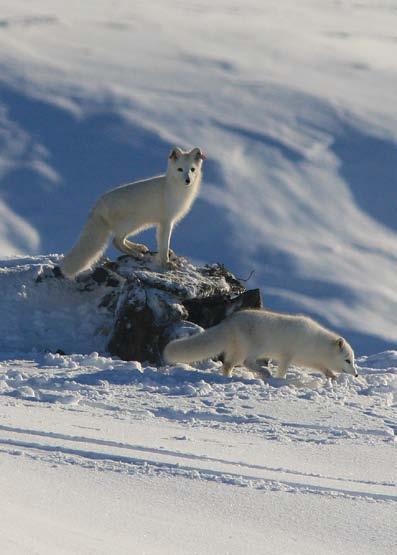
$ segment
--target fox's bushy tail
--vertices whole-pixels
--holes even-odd
[[[218,355],[224,351],[226,346],[225,341],[225,332],[223,322],[202,332],[189,337],[175,340],[168,343],[164,350],[164,358],[166,362],[171,363],[180,362],[187,363],[204,360],[213,356]]]
[[[70,279],[88,268],[99,259],[106,247],[109,237],[111,231],[108,225],[102,216],[96,212],[95,207],[89,217],[85,225],[77,242],[68,254],[66,254],[61,265],[62,273]]]

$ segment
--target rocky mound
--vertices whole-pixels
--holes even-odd
[[[112,314],[113,324],[109,331],[108,352],[125,360],[147,361],[156,364],[162,363],[161,354],[166,343],[172,339],[197,332],[202,328],[206,328],[216,324],[238,308],[261,307],[261,297],[258,289],[247,291],[243,284],[237,279],[221,264],[217,264],[195,267],[184,258],[173,256],[171,259],[172,269],[165,271],[159,269],[152,252],[141,257],[121,256],[115,261],[105,261],[93,271],[77,278],[76,287],[82,291],[91,291],[99,286],[105,291],[98,305]]]

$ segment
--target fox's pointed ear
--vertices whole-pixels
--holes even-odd
[[[343,349],[345,344],[345,340],[341,337],[337,339],[336,343],[340,351],[341,350]]]
[[[195,147],[190,153],[194,158],[196,160],[206,160],[207,158],[206,156],[199,147]]]
[[[174,147],[171,151],[169,157],[170,160],[177,160],[182,154],[182,150],[178,147]]]

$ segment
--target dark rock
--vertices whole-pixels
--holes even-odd
[[[111,292],[104,295],[98,306],[101,308],[105,308],[112,312],[115,312],[116,307],[119,295],[117,291],[111,291]]]
[[[64,279],[64,276],[62,272],[60,267],[59,266],[55,266],[53,269],[53,274],[55,278]]]
[[[36,279],[36,283],[40,283],[49,278],[63,279],[65,278],[59,266],[50,267],[48,266],[49,267],[44,267],[42,271],[39,274]]]
[[[95,281],[95,282],[99,284],[103,283],[108,279],[109,275],[109,271],[103,267],[98,267],[92,272],[91,277],[91,279]]]
[[[119,356],[122,360],[131,360],[146,361],[157,363],[161,360],[161,337],[168,326],[185,318],[187,313],[183,306],[177,302],[178,298],[162,289],[148,286],[136,275],[132,275],[125,283],[119,297],[114,328],[108,346],[110,354]]]
[[[262,304],[259,290],[246,291],[244,285],[239,281],[222,265],[216,264],[197,269],[185,259],[174,256],[171,257],[172,268],[167,271],[159,270],[152,252],[142,257],[122,256],[112,266],[112,272],[124,279],[123,284],[119,286],[118,295],[106,294],[99,305],[115,311],[114,325],[108,345],[109,353],[125,360],[146,361],[157,364],[162,363],[162,352],[165,345],[173,338],[196,332],[200,328],[206,328],[218,323],[231,313],[242,308],[259,308]]]
[[[212,297],[190,299],[183,302],[184,307],[187,309],[190,321],[204,328],[210,327],[218,324],[228,315],[238,310],[245,308],[260,308],[262,305],[260,290],[255,288],[254,290],[245,291],[240,294],[235,296],[226,295],[210,296]]]
[[[116,273],[117,265],[113,271],[108,267],[108,263],[103,264],[105,265],[98,266],[91,272],[85,272],[79,275],[76,279],[76,281],[79,285],[80,291],[93,291],[99,285],[115,288],[119,287],[124,280],[121,276]]]

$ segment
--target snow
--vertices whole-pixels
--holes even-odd
[[[395,214],[397,119],[395,96],[397,73],[396,9],[393,2],[275,1],[126,2],[40,0],[33,2],[2,0],[0,18],[0,383],[0,551],[11,555],[67,553],[273,554],[300,553],[390,554],[396,546],[395,513],[397,494],[395,441],[397,380],[397,292],[396,285],[397,231]],[[61,254],[72,246],[95,199],[109,187],[163,172],[170,145],[200,146],[208,153],[201,196],[173,234],[172,249],[196,261],[223,262],[241,279],[254,273],[247,286],[260,288],[269,309],[307,312],[347,337],[357,352],[360,378],[342,375],[334,382],[293,367],[285,380],[271,378],[264,383],[242,368],[230,379],[222,376],[219,362],[161,367],[109,358],[105,350],[110,315],[95,304],[101,289],[82,294],[66,280],[34,281],[45,268],[58,264]],[[153,246],[153,233],[145,233],[141,240]]]
[[[0,352],[28,352],[34,349],[56,351],[60,348],[68,352],[80,352],[85,353],[97,350],[104,350],[107,342],[107,335],[106,331],[111,323],[110,315],[103,309],[97,307],[100,296],[105,291],[100,288],[92,293],[85,290],[84,294],[71,282],[66,280],[48,279],[38,284],[36,280],[44,269],[54,267],[60,260],[60,256],[55,256],[30,258],[24,257],[0,261],[0,284],[2,295],[0,302],[1,313],[4,317],[0,319]]]
[[[339,498],[324,499],[317,497],[311,499],[312,517],[306,520],[299,519],[300,533],[291,538],[290,529],[296,526],[297,515],[308,508],[305,494],[293,494],[287,499],[277,492],[264,493],[253,489],[226,487],[214,482],[208,483],[184,478],[166,479],[153,475],[144,479],[127,473],[108,473],[104,484],[104,473],[93,472],[80,466],[47,466],[43,469],[36,461],[28,463],[21,457],[15,456],[2,470],[8,469],[12,477],[10,481],[0,480],[3,494],[9,502],[2,518],[7,534],[7,554],[55,552],[60,554],[115,553],[115,544],[119,553],[181,554],[190,553],[309,553],[383,553],[392,547],[386,538],[391,521],[386,505],[368,504],[363,511],[349,513],[349,502]],[[373,539],[368,545],[355,539],[363,532]],[[20,527],[30,530],[30,539],[20,535]],[[23,516],[19,514],[20,503],[29,508]],[[27,495],[25,487],[27,480],[32,484]],[[97,533],[98,527],[102,531],[99,538]]]
[[[266,553],[389,553],[397,538],[393,521],[397,497],[395,441],[395,397],[397,393],[397,367],[385,369],[362,366],[358,380],[342,375],[335,384],[294,369],[286,381],[271,379],[266,384],[242,369],[231,380],[220,375],[219,363],[205,363],[195,368],[188,366],[156,368],[92,354],[63,356],[48,353],[0,361],[0,453],[3,527],[0,536],[0,546],[8,553],[188,553]]]

